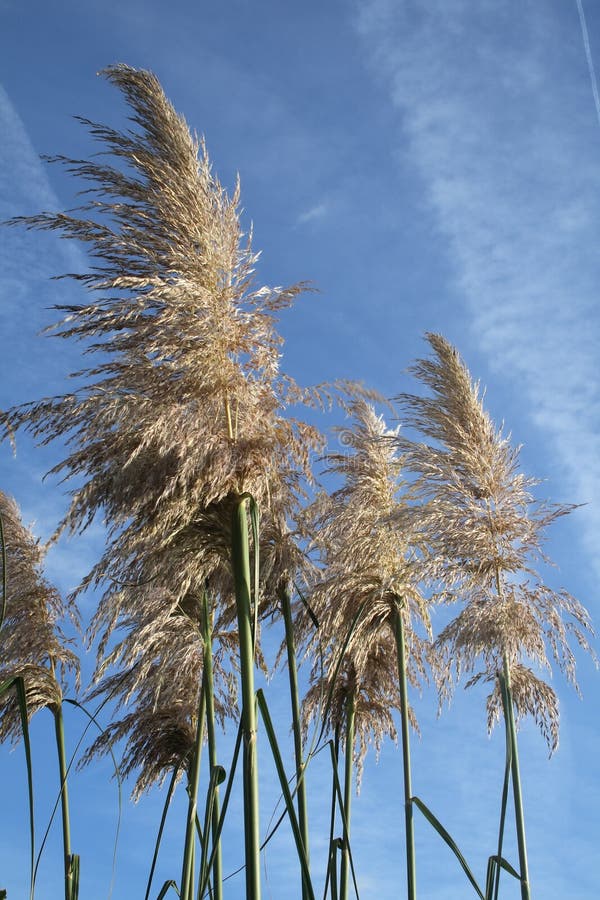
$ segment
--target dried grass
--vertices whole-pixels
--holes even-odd
[[[398,457],[395,446],[396,432],[390,432],[369,403],[355,397],[345,405],[353,420],[351,427],[340,428],[347,448],[346,453],[329,453],[324,457],[327,473],[342,479],[342,486],[331,494],[321,493],[307,511],[310,533],[323,565],[308,592],[308,601],[319,622],[319,630],[307,639],[313,659],[310,689],[304,701],[305,723],[319,715],[331,688],[338,656],[354,620],[358,619],[346,648],[335,686],[327,723],[332,731],[344,728],[345,700],[350,690],[355,694],[357,746],[356,759],[359,770],[369,743],[379,749],[385,735],[397,739],[391,711],[400,709],[396,647],[394,639],[394,615],[397,604],[401,607],[406,636],[408,680],[417,687],[425,680],[430,642],[415,631],[418,622],[428,636],[430,629],[428,605],[419,585],[423,575],[419,550],[419,534],[411,529],[414,521],[408,501],[408,489],[401,476],[402,459]],[[410,711],[412,724],[416,727],[415,715]],[[322,648],[323,668],[318,648]]]
[[[239,184],[231,198],[213,173],[203,141],[198,141],[167,99],[154,75],[118,64],[102,74],[121,91],[130,108],[131,130],[120,131],[82,119],[104,151],[90,160],[55,159],[87,186],[82,207],[67,213],[45,213],[12,221],[82,242],[93,262],[88,272],[68,275],[92,293],[89,304],[57,306],[62,319],[53,330],[61,339],[79,341],[95,362],[81,373],[73,392],[14,408],[2,418],[5,436],[26,428],[38,441],[67,440],[68,454],[52,471],[75,484],[69,509],[59,528],[78,533],[100,514],[108,527],[109,541],[105,553],[78,589],[101,586],[105,593],[92,623],[91,638],[100,636],[100,666],[95,679],[105,678],[102,657],[118,624],[131,632],[119,655],[106,658],[120,669],[121,685],[103,679],[95,691],[138,700],[141,715],[155,715],[172,663],[165,628],[188,660],[191,669],[180,676],[189,693],[185,709],[171,698],[190,729],[200,676],[201,639],[175,610],[206,588],[215,606],[215,630],[223,634],[236,619],[230,565],[231,508],[239,495],[248,491],[260,506],[265,536],[261,613],[272,609],[277,586],[291,566],[289,545],[273,552],[272,535],[285,534],[305,478],[310,478],[310,454],[320,441],[316,430],[286,415],[286,408],[309,397],[280,372],[281,339],[275,329],[274,312],[290,305],[306,285],[272,289],[254,284],[254,267],[258,256],[242,233],[239,216]],[[124,718],[112,732],[132,735],[128,759],[152,770],[145,741],[134,736],[134,719]],[[141,634],[153,650],[146,652],[139,643]],[[147,620],[147,608],[157,610],[154,622]],[[222,646],[228,649],[236,636],[232,633]]]
[[[452,694],[454,677],[483,665],[483,670],[467,683],[472,684],[484,678],[494,680],[498,672],[510,673],[517,716],[533,715],[552,751],[558,743],[558,701],[554,692],[530,667],[550,670],[552,659],[575,687],[575,659],[569,643],[570,637],[591,653],[587,637],[592,631],[589,615],[583,606],[566,591],[553,589],[542,582],[535,565],[546,560],[542,547],[546,528],[558,518],[572,511],[573,506],[537,502],[530,493],[537,482],[519,472],[519,448],[514,448],[484,410],[481,392],[454,347],[440,335],[428,334],[434,358],[418,360],[410,371],[432,394],[427,397],[405,394],[399,398],[408,424],[418,429],[431,443],[399,441],[408,466],[417,476],[415,491],[425,502],[422,514],[424,531],[429,535],[430,549],[447,601],[462,601],[464,610],[440,634],[435,644],[445,659],[443,698]],[[490,728],[500,715],[501,700],[497,685],[488,701]]]
[[[66,611],[58,591],[45,578],[42,570],[44,551],[40,543],[23,524],[16,501],[0,491],[0,514],[2,518],[6,551],[6,580],[7,588],[5,617],[0,630],[0,683],[19,676],[24,678],[29,719],[45,706],[55,711],[60,705],[68,673],[73,673],[78,686],[79,666],[77,658],[68,646],[68,642],[59,625],[59,620],[65,617]],[[10,738],[14,743],[21,738],[22,732],[20,709],[13,690],[0,697],[0,742]]]

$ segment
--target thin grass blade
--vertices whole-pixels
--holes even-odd
[[[226,778],[226,774],[225,770],[222,766],[218,765],[211,770],[208,790],[205,807],[204,828],[203,828],[205,839],[202,845],[200,867],[200,885],[204,884],[204,878],[207,868],[209,841],[211,823],[217,790],[220,784],[224,782]]]
[[[150,892],[153,878],[157,862],[160,846],[168,812],[177,781],[177,777],[179,773],[179,767],[176,767],[174,770],[170,780],[166,798],[163,807],[161,818],[154,849],[151,867],[148,879],[144,900],[149,900]]]
[[[172,888],[179,897],[180,893],[176,883],[174,880],[169,880],[163,884],[162,888],[157,896],[157,900],[164,900],[164,898],[170,889]]]
[[[197,803],[200,775],[201,758],[203,746],[205,711],[206,707],[205,672],[203,674],[197,717],[197,722],[191,770],[188,777],[188,805],[181,880],[181,892],[182,900],[186,900],[193,894],[194,874],[194,862],[193,857],[195,841],[194,830],[194,825],[196,818]]]
[[[310,900],[315,900],[304,842],[300,830],[292,796],[290,790],[274,729],[263,691],[259,689],[256,694],[258,706],[262,716],[279,778],[282,792],[295,841],[305,887]]]
[[[332,746],[330,743],[333,768],[333,778],[342,821],[344,846],[348,848],[348,856],[353,882],[354,889],[357,900],[360,900],[355,870],[349,837],[343,798],[342,789],[339,780],[337,769],[337,759]]]
[[[244,823],[246,875],[246,900],[261,900],[259,792],[257,742],[256,697],[254,686],[255,649],[253,630],[249,542],[246,501],[252,499],[247,493],[238,498],[232,511],[231,563],[234,583],[238,629],[240,676],[242,701],[241,708],[241,718],[244,736],[242,756],[243,768]]]
[[[243,731],[241,723],[239,724],[232,762],[226,786],[217,829],[213,837],[213,848],[207,864],[207,871],[205,874],[205,879],[198,889],[199,900],[202,898],[208,882],[208,874],[213,864],[219,839],[222,831],[229,802],[235,774],[240,753],[243,735]],[[240,872],[244,867],[242,867],[226,876],[223,881],[227,880]]]
[[[332,877],[332,864],[337,866],[336,853],[334,849],[334,837],[337,795],[334,781],[332,778],[332,793],[330,811],[329,851],[329,864],[327,870],[323,896],[323,900],[326,900],[330,878]],[[337,769],[339,735],[336,731],[336,737],[335,742],[330,740],[329,743],[333,763]],[[337,880],[336,881],[335,893],[337,898]],[[337,878],[337,870],[335,870],[336,880]],[[332,885],[332,897],[333,895],[333,883]]]
[[[340,650],[339,656],[332,674],[330,690],[329,688],[325,709],[322,714],[322,726],[316,744],[320,744],[322,738],[327,726],[327,720],[333,697],[334,690],[346,650],[358,623],[366,606],[366,599],[360,606],[350,625],[350,627]]]
[[[108,900],[112,897],[116,871],[116,862],[122,815],[122,781],[117,761],[111,746],[109,744],[109,752],[113,765],[114,773],[117,784],[118,813],[113,850],[113,856],[110,887],[108,894]],[[94,725],[102,735],[106,732],[97,720],[97,714],[108,701],[109,697],[103,701],[94,713],[90,713],[82,703],[72,699],[64,698],[62,702],[73,706],[83,712],[89,720],[76,745],[67,768],[67,773],[69,773],[81,745],[89,728]],[[57,798],[51,819],[54,815],[58,806],[59,799]],[[50,823],[44,837],[44,842],[47,838],[51,822]]]
[[[280,592],[280,597],[285,629],[285,637],[292,717],[292,725],[296,774],[296,786],[299,827],[305,851],[307,863],[310,869],[309,833],[308,824],[308,807],[305,775],[305,764],[303,758],[303,748],[296,652],[292,615],[290,591],[288,587],[283,587]],[[307,900],[305,886],[302,882],[302,900]]]
[[[296,592],[307,612],[316,630],[320,629],[320,625],[318,619],[297,583],[298,582],[294,582],[294,587]]]
[[[459,849],[456,843],[449,833],[435,816],[421,800],[417,797],[413,797],[412,802],[421,812],[426,819],[438,833],[453,852],[457,858],[467,877],[481,900],[485,900],[485,897],[480,888],[465,858]]]

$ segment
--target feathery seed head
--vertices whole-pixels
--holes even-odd
[[[412,531],[406,486],[401,479],[401,462],[395,447],[396,432],[390,432],[370,404],[357,397],[344,405],[353,419],[352,428],[343,428],[348,454],[330,453],[324,457],[327,473],[342,477],[342,485],[330,495],[320,494],[307,512],[312,538],[324,565],[312,581],[307,599],[319,622],[319,630],[308,639],[310,649],[322,644],[326,663],[324,673],[316,653],[311,676],[312,687],[305,701],[304,714],[309,720],[316,712],[318,698],[328,694],[340,651],[354,623],[341,666],[341,680],[334,689],[339,701],[331,706],[330,727],[340,726],[349,683],[356,694],[357,759],[361,763],[371,734],[378,748],[385,733],[396,736],[389,710],[398,708],[397,659],[392,630],[396,606],[401,606],[406,632],[409,681],[417,686],[425,676],[428,641],[419,637],[414,629],[415,619],[429,632],[429,613],[419,586],[423,574],[419,559],[418,534]]]
[[[6,554],[6,571],[2,574],[6,580],[6,603],[4,619],[0,628],[0,681],[4,682],[18,676],[24,677],[27,704],[29,717],[44,707],[55,709],[60,705],[67,672],[74,673],[78,685],[79,665],[76,656],[67,646],[67,642],[58,625],[58,620],[65,615],[64,606],[57,590],[45,580],[42,570],[44,551],[40,544],[23,524],[16,502],[0,490],[0,506]],[[20,711],[13,690],[0,697],[0,742],[9,737],[15,742],[21,737]]]
[[[200,642],[176,612],[206,588],[215,604],[215,632],[232,635],[233,595],[230,560],[231,509],[241,494],[250,493],[259,505],[265,535],[281,529],[295,509],[300,481],[310,475],[310,453],[319,440],[315,430],[284,415],[287,406],[305,399],[305,393],[279,371],[281,344],[273,314],[290,305],[306,285],[272,289],[254,284],[255,252],[240,228],[238,183],[231,198],[213,173],[204,143],[197,140],[166,98],[155,75],[118,64],[102,74],[121,91],[129,107],[132,127],[122,131],[82,119],[104,152],[87,161],[56,158],[73,176],[87,183],[82,206],[66,214],[45,213],[12,221],[82,242],[93,262],[88,272],[70,275],[91,292],[87,304],[58,306],[63,318],[54,331],[63,339],[80,341],[96,362],[78,375],[85,380],[71,393],[18,407],[3,417],[5,432],[23,427],[44,442],[67,437],[68,455],[52,471],[79,482],[61,527],[78,532],[101,512],[109,530],[109,542],[102,558],[80,587],[109,584],[93,622],[92,634],[101,635],[98,692],[116,691],[121,699],[135,697],[144,720],[164,724],[162,696],[169,679],[178,695],[170,698],[178,724],[167,735],[187,733],[200,681]],[[132,735],[124,766],[146,766],[138,783],[140,791],[162,771],[134,718],[124,718],[117,733]],[[190,663],[180,688],[171,666],[173,640]],[[276,586],[290,554],[267,554],[270,583]],[[111,634],[120,623],[128,634],[119,652],[104,657]],[[119,685],[106,680],[110,665],[118,668]],[[262,608],[272,601],[269,585],[262,585]],[[157,614],[149,621],[144,605]],[[142,634],[149,649],[138,646]]]
[[[160,784],[177,765],[181,776],[185,773],[194,743],[202,678],[204,647],[201,630],[202,619],[200,598],[192,595],[180,599],[165,590],[158,590],[154,582],[136,587],[124,586],[118,598],[120,625],[126,635],[101,661],[95,675],[95,686],[90,693],[90,698],[105,697],[114,701],[116,711],[125,713],[111,723],[86,752],[82,763],[89,763],[96,755],[108,753],[115,741],[122,739],[126,742],[120,766],[120,774],[125,778],[135,770],[140,770],[132,794],[136,800],[155,784]],[[220,724],[237,715],[236,681],[230,667],[230,659],[236,640],[235,632],[213,632],[213,667],[215,679],[215,715]]]
[[[16,408],[5,417],[5,428],[25,427],[45,441],[68,434],[70,453],[53,471],[82,479],[63,525],[72,530],[84,528],[101,509],[113,535],[119,535],[103,565],[116,557],[130,559],[151,544],[161,546],[213,505],[246,491],[253,495],[267,516],[272,496],[289,507],[298,473],[308,474],[309,454],[317,438],[315,431],[281,414],[290,396],[295,402],[301,394],[292,382],[279,376],[280,338],[274,327],[273,311],[290,304],[305,285],[271,289],[253,286],[255,257],[249,241],[244,242],[238,214],[239,188],[230,199],[211,169],[206,152],[171,106],[154,75],[119,64],[103,72],[125,94],[136,130],[122,132],[83,119],[115,164],[58,158],[74,175],[90,183],[79,216],[49,213],[13,220],[84,242],[95,264],[89,273],[72,275],[95,295],[88,305],[58,307],[64,316],[56,331],[63,338],[85,341],[88,353],[101,354],[98,364],[83,371],[88,383],[72,393]]]
[[[542,544],[546,527],[574,507],[536,502],[530,492],[536,482],[518,471],[519,448],[513,448],[484,410],[480,391],[454,347],[440,335],[428,334],[434,358],[418,360],[411,371],[432,393],[427,397],[405,394],[399,398],[408,424],[418,429],[431,443],[416,443],[402,438],[398,444],[406,456],[407,467],[416,473],[415,492],[427,501],[423,509],[424,531],[428,536],[437,576],[441,579],[447,599],[464,601],[462,613],[442,631],[436,643],[445,658],[445,674],[442,697],[448,697],[452,689],[452,672],[473,672],[480,661],[485,666],[482,676],[494,680],[498,672],[509,671],[514,684],[513,698],[518,715],[533,714],[552,750],[556,747],[558,732],[558,704],[551,688],[535,675],[527,663],[550,669],[550,656],[575,686],[575,660],[568,641],[571,634],[583,648],[592,652],[585,635],[593,632],[586,608],[564,591],[555,591],[541,582],[533,563],[544,559]],[[488,703],[490,727],[497,718],[499,696],[497,686]],[[468,684],[477,683],[477,675]]]

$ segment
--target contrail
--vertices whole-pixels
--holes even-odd
[[[597,116],[600,125],[600,99],[594,65],[592,57],[590,43],[583,7],[582,0],[576,0],[581,28],[583,41],[588,67],[592,89]]]

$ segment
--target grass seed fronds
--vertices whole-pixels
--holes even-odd
[[[417,361],[410,369],[431,396],[403,395],[399,398],[407,424],[421,432],[428,442],[399,441],[401,450],[406,453],[406,464],[417,476],[415,490],[427,501],[423,508],[433,557],[448,601],[460,601],[464,609],[441,633],[436,642],[446,661],[442,695],[449,697],[454,681],[453,674],[474,673],[478,665],[484,666],[481,675],[471,679],[469,685],[510,668],[517,717],[532,714],[553,752],[558,743],[558,703],[553,689],[531,669],[550,670],[552,660],[576,688],[575,661],[569,638],[591,653],[588,636],[593,633],[589,616],[582,604],[564,590],[555,590],[542,582],[535,564],[547,561],[542,548],[547,527],[574,509],[572,505],[551,504],[535,500],[531,492],[538,482],[519,471],[519,451],[493,422],[483,406],[482,394],[454,347],[440,335],[428,334],[434,357]],[[496,686],[488,701],[489,727],[501,717],[501,696]]]

